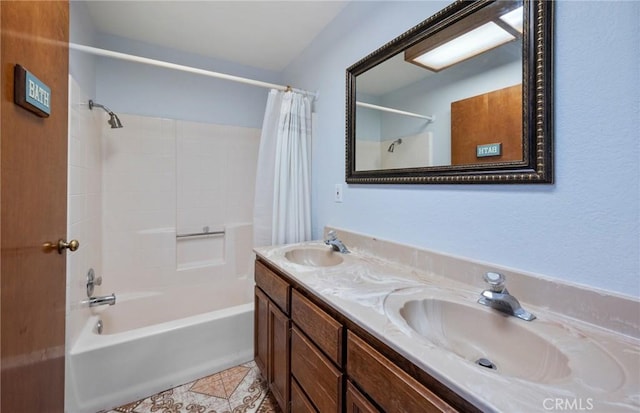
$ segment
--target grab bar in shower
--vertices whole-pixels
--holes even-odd
[[[195,233],[177,234],[176,233],[176,238],[178,239],[183,238],[198,237],[203,236],[224,235],[225,231],[224,230],[220,231],[209,231],[209,227],[205,225],[202,232]]]

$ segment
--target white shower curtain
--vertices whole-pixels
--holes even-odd
[[[258,160],[254,209],[254,246],[276,245],[311,240],[310,196],[311,124],[311,112],[309,99],[304,95],[294,92],[283,92],[272,89],[269,94],[263,123]]]

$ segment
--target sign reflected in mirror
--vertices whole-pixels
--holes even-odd
[[[551,130],[552,2],[492,1],[463,2],[454,3],[347,69],[347,161],[346,180],[350,183],[437,183],[552,182]]]

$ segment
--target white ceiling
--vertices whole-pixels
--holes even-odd
[[[313,39],[320,33],[347,4],[349,0],[333,1],[274,1],[268,0],[254,1],[87,1],[88,10],[97,31],[183,51],[216,58],[263,69],[281,71],[310,44]]]
[[[358,76],[357,80],[358,84],[358,92],[376,96],[382,95],[399,89],[430,76],[433,72],[407,62],[404,59],[404,53],[401,52],[386,61]]]

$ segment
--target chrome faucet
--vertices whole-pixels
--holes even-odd
[[[102,277],[100,276],[96,277],[95,272],[93,268],[90,268],[88,271],[87,276],[86,291],[89,298],[93,295],[94,291],[96,285],[100,286],[102,283]]]
[[[483,277],[490,287],[482,292],[478,303],[485,305],[502,312],[519,318],[528,321],[534,320],[536,316],[525,310],[521,306],[518,300],[510,294],[505,286],[505,277],[501,274],[492,272],[488,272]]]
[[[114,293],[111,293],[113,294],[107,296],[89,297],[88,302],[90,307],[93,307],[103,305],[114,305],[116,302],[116,297]]]
[[[350,252],[347,248],[343,243],[343,242],[338,239],[335,231],[333,230],[332,230],[328,232],[328,238],[323,242],[327,245],[332,246],[333,250],[345,254]]]

